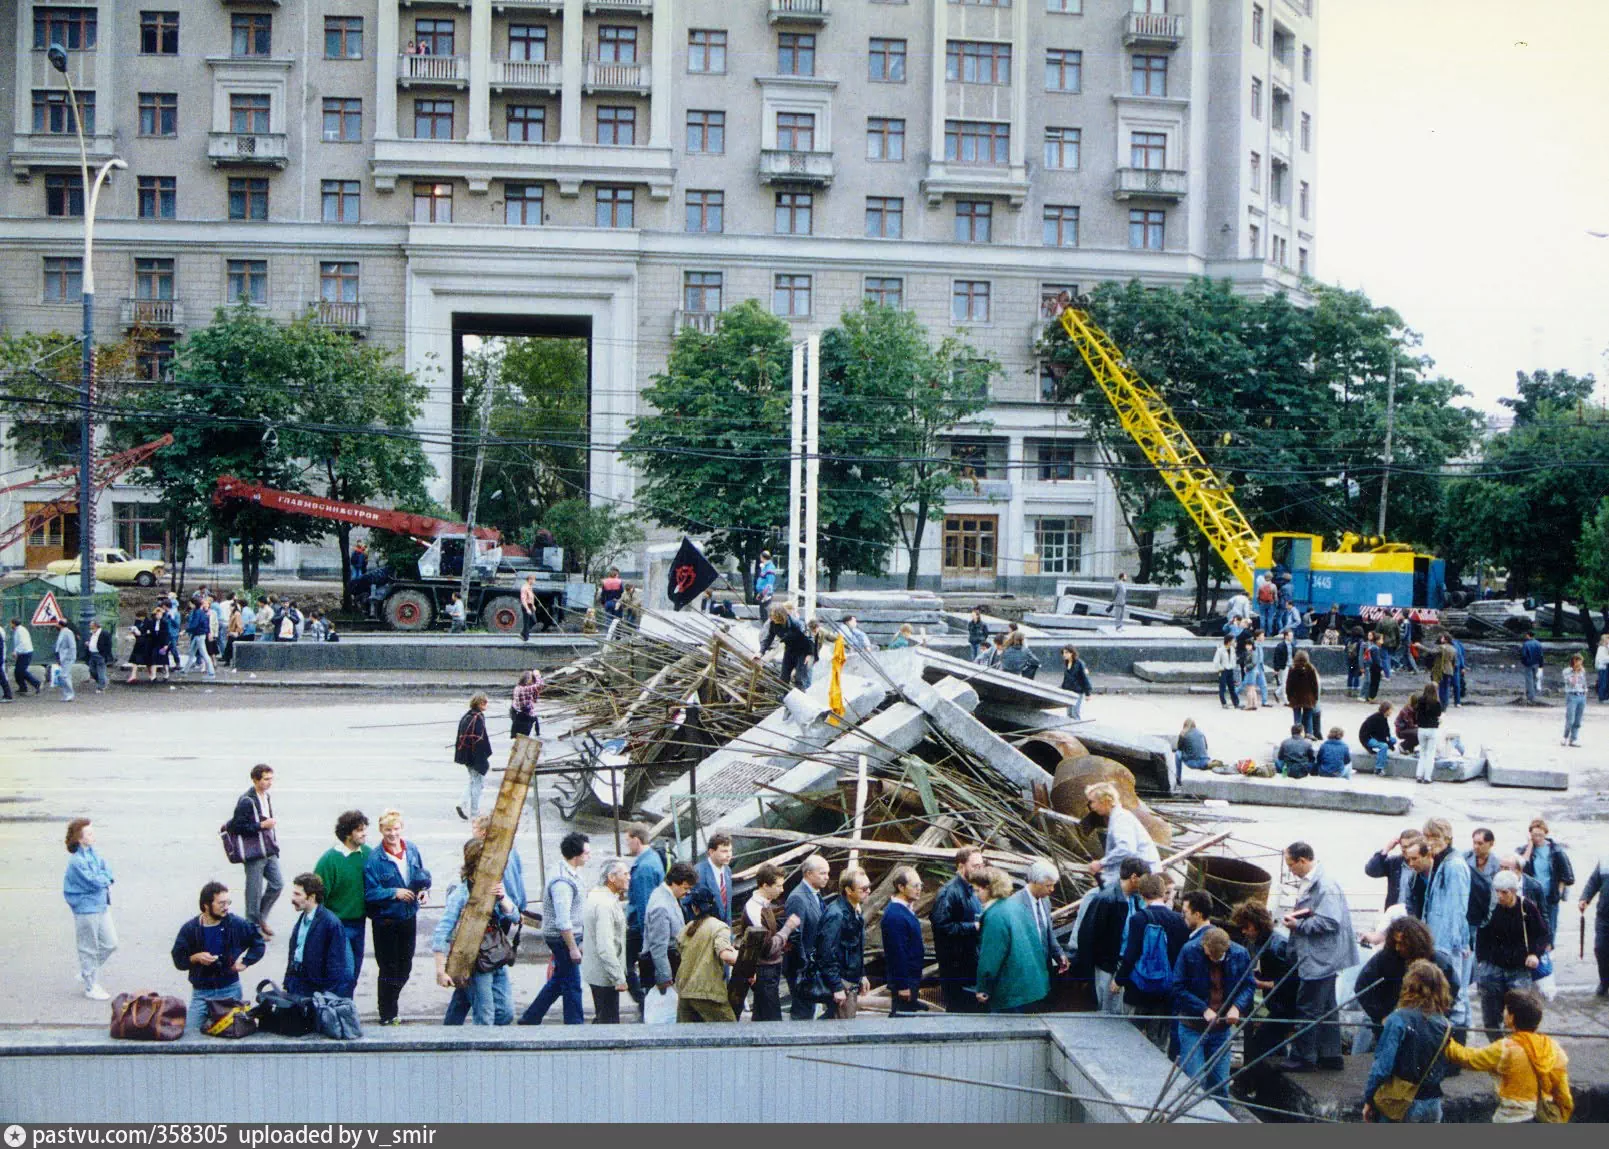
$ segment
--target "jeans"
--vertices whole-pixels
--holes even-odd
[[[1441,1123],[1443,1099],[1437,1096],[1436,1098],[1417,1099],[1411,1102],[1403,1118],[1401,1123]],[[1375,1120],[1382,1123],[1394,1123],[1376,1111]]]
[[[232,984],[215,989],[208,990],[193,988],[187,1012],[186,1032],[192,1034],[200,1034],[207,1020],[207,1010],[206,1003],[211,1000],[224,999],[243,999],[243,991],[240,981],[236,979]]]
[[[1292,706],[1292,724],[1301,726],[1305,734],[1315,738],[1319,737],[1319,712],[1316,708]]]
[[[1268,690],[1265,671],[1261,668],[1255,668],[1243,679],[1243,685],[1248,692],[1254,687],[1258,690],[1260,705],[1268,706]]]
[[[1466,673],[1464,668],[1460,667],[1455,672],[1453,678],[1453,701],[1455,706],[1463,706],[1466,690]]]
[[[245,904],[246,918],[256,924],[261,925],[277,901],[283,889],[283,885],[278,856],[248,860],[244,864],[246,883]]]
[[[1209,1094],[1222,1100],[1227,1100],[1231,1057],[1228,1053],[1219,1054],[1229,1039],[1229,1029],[1216,1026],[1200,1032],[1188,1027],[1182,1022],[1175,1022],[1179,1052],[1179,1065],[1184,1073],[1197,1081]]]
[[[1557,944],[1558,939],[1558,919],[1560,903],[1556,901],[1546,902],[1541,908],[1543,916],[1548,925],[1550,938]]]
[[[105,690],[108,684],[105,658],[98,654],[90,653],[87,660],[89,674],[99,690]]]
[[[1533,668],[1527,667],[1522,669],[1525,692],[1527,702],[1536,702],[1539,698],[1541,667]]]
[[[1366,743],[1367,749],[1375,754],[1377,774],[1385,775],[1388,765],[1388,759],[1390,752],[1395,745],[1395,741],[1383,742],[1376,739],[1371,739]]]
[[[466,788],[460,803],[461,808],[466,811],[471,819],[479,815],[480,801],[485,782],[485,775],[472,768],[466,768],[467,778]]]
[[[15,654],[14,675],[19,694],[25,695],[30,684],[37,693],[42,693],[43,687],[42,680],[31,671],[30,667],[33,656],[32,652]]]
[[[468,1017],[477,1026],[513,1024],[514,1013],[507,967],[501,967],[493,972],[473,974],[465,988],[455,988],[443,1018],[443,1026],[462,1026]]]
[[[1475,975],[1479,988],[1483,1027],[1495,1031],[1501,1029],[1504,1010],[1503,999],[1506,992],[1511,989],[1530,989],[1533,985],[1531,971],[1523,966],[1516,969],[1505,968],[1483,961],[1477,963]]]
[[[375,918],[373,922],[374,952],[379,974],[377,1000],[379,1019],[382,1024],[397,1017],[400,993],[410,978],[416,945],[416,916],[398,918]]]
[[[1094,971],[1094,984],[1096,997],[1101,1013],[1117,1016],[1126,1016],[1130,1011],[1113,981],[1114,971],[1106,971],[1096,967]]]
[[[1221,705],[1229,705],[1231,699],[1236,709],[1240,707],[1240,702],[1235,671],[1231,669],[1224,669],[1219,671],[1218,682],[1218,691]]]
[[[1081,694],[1074,694],[1075,701],[1067,707],[1067,712],[1069,717],[1075,720],[1081,720],[1081,709],[1086,696]]]
[[[553,962],[553,974],[518,1021],[522,1025],[540,1025],[554,1001],[562,995],[564,1025],[580,1025],[584,1022],[582,987],[578,963],[572,961],[561,938],[549,939]]]
[[[969,661],[975,663],[978,661],[979,653],[982,648],[982,644],[975,642],[969,642]]]
[[[1198,770],[1205,770],[1210,766],[1211,758],[1186,759],[1182,751],[1175,750],[1176,786],[1182,786],[1182,771],[1185,766]]]
[[[1356,695],[1360,691],[1362,680],[1362,674],[1360,670],[1349,666],[1347,672],[1346,688],[1349,695]]]
[[[98,913],[84,914],[74,914],[75,937],[80,969],[80,975],[86,992],[98,984],[100,969],[118,948],[118,940],[109,909]]]
[[[1596,688],[1596,694],[1600,703],[1609,702],[1609,666],[1597,669]]]
[[[74,661],[58,662],[60,673],[60,688],[63,701],[72,701],[75,697],[73,679]]]
[[[1314,980],[1298,980],[1296,1016],[1302,1023],[1302,1028],[1322,1017],[1327,1020],[1298,1033],[1291,1041],[1291,1056],[1298,1061],[1312,1063],[1319,1059],[1339,1058],[1342,1054],[1341,1032],[1336,1016],[1336,978],[1332,976]]]
[[[351,983],[340,990],[340,996],[355,997],[355,988],[357,980],[360,975],[365,953],[366,930],[367,920],[361,918],[352,921],[342,920],[342,925],[353,960],[353,973]]]
[[[1259,603],[1257,607],[1261,629],[1264,635],[1277,635],[1278,633],[1275,628],[1277,620],[1277,603]]]
[[[1440,728],[1428,728],[1420,727],[1419,732],[1418,761],[1416,769],[1416,779],[1427,782],[1432,781],[1440,738]]]
[[[1567,693],[1565,697],[1565,727],[1564,736],[1572,745],[1578,741],[1581,725],[1584,715],[1586,703],[1586,695],[1582,693]]]
[[[1453,679],[1451,675],[1444,675],[1436,685],[1439,701],[1444,711],[1449,705],[1451,698]]]
[[[207,635],[193,633],[190,637],[190,646],[189,655],[182,669],[187,672],[198,664],[203,668],[209,677],[216,673],[211,657],[206,648]]]

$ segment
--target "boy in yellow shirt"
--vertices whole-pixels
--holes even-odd
[[[1573,1109],[1573,1099],[1568,1081],[1568,1056],[1555,1040],[1537,1032],[1543,1016],[1542,998],[1533,990],[1510,989],[1505,995],[1503,1023],[1509,1035],[1476,1051],[1450,1040],[1446,1056],[1454,1065],[1494,1074],[1499,1102],[1493,1123],[1520,1123],[1538,1120],[1538,1101],[1546,1097],[1558,1111],[1554,1121],[1569,1122]]]

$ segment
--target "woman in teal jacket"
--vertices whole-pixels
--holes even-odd
[[[1028,1007],[1044,999],[1049,992],[1049,978],[1043,943],[1027,905],[1011,897],[1013,887],[1009,876],[990,867],[971,879],[983,903],[976,982],[977,999],[989,1012],[1024,1012]]]

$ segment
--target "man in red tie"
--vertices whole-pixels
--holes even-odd
[[[731,835],[718,831],[707,839],[706,856],[697,863],[697,883],[686,899],[684,905],[701,889],[709,891],[715,902],[715,916],[729,925],[731,921],[731,892],[732,876],[729,864],[733,853]]]

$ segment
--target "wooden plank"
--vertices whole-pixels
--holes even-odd
[[[734,827],[730,831],[734,837],[747,837],[793,843],[808,843],[818,849],[859,849],[869,854],[928,859],[953,862],[954,848],[929,848],[907,843],[885,842],[867,838],[852,838],[833,835],[811,835],[787,830],[753,827]],[[990,864],[1006,868],[1021,870],[1039,859],[1030,856],[1002,850],[983,849],[984,860]]]
[[[863,836],[865,807],[868,787],[868,762],[866,754],[860,754],[858,760],[855,808],[853,822],[853,837],[858,840]],[[859,853],[857,849],[852,849],[849,854],[848,867],[853,868],[858,867]]]
[[[1232,836],[1233,831],[1224,831],[1196,843],[1162,860],[1161,867],[1165,869],[1219,843]],[[1064,921],[1075,915],[1084,898],[1096,890],[1092,890],[1076,900],[1053,911],[1052,920],[1057,922]]]
[[[446,964],[446,971],[456,984],[464,985],[471,976],[487,924],[491,918],[495,901],[494,888],[502,879],[541,749],[541,740],[522,735],[514,737],[472,885],[471,895],[461,914]]]
[[[733,881],[746,881],[755,878],[761,866],[767,864],[785,866],[796,859],[804,857],[815,851],[817,847],[815,842],[805,842],[770,857],[761,862],[732,874]]]

